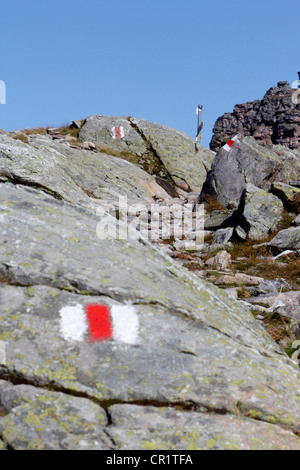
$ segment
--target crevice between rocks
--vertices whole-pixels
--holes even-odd
[[[65,279],[61,278],[57,278],[53,279],[45,277],[39,282],[28,282],[22,281],[22,273],[18,276],[14,276],[11,271],[11,267],[5,263],[0,264],[0,284],[11,285],[17,287],[29,288],[35,286],[46,286],[46,287],[58,289],[58,290],[68,292],[76,295],[89,296],[105,296],[112,299],[118,300],[116,295],[114,295],[106,290],[101,291],[98,289],[91,290],[89,287],[74,280]]]
[[[176,188],[176,184],[171,175],[165,166],[159,155],[149,140],[132,117],[128,117],[127,119],[132,128],[139,134],[145,143],[147,149],[151,152],[153,156],[160,166],[163,166],[166,176],[167,177],[163,178],[157,175],[155,177],[157,183],[172,197],[179,197]]]
[[[108,423],[106,429],[114,425],[110,411],[110,407],[114,405],[132,405],[144,407],[167,408],[182,412],[198,412],[203,414],[226,415],[240,416],[244,418],[251,419],[275,426],[291,432],[298,437],[300,437],[300,432],[287,426],[282,423],[272,423],[257,416],[251,416],[244,410],[242,402],[237,402],[233,405],[235,411],[224,408],[209,407],[192,401],[176,401],[172,402],[166,401],[146,399],[133,400],[111,399],[102,400],[92,396],[90,394],[71,389],[58,385],[54,381],[47,383],[40,383],[37,381],[9,371],[6,372],[0,371],[0,380],[4,380],[15,385],[30,385],[36,388],[52,392],[63,393],[67,395],[87,399],[91,401],[102,408],[106,414]],[[116,445],[109,433],[110,432],[106,432],[107,436],[111,439],[113,445]]]
[[[43,185],[39,183],[31,182],[19,176],[13,175],[9,175],[2,173],[0,175],[4,175],[6,179],[6,181],[0,181],[1,184],[10,183],[16,185],[20,184],[21,185],[25,186],[30,187],[33,189],[41,190],[47,194],[52,196],[56,199],[61,201],[63,198],[60,194],[55,191],[50,189]]]
[[[108,416],[108,423],[112,423],[111,417],[109,412],[109,408],[114,405],[133,405],[146,407],[147,406],[158,408],[164,408],[166,407],[173,408],[179,411],[198,411],[210,413],[221,414],[223,415],[228,413],[227,409],[207,408],[200,404],[190,401],[174,401],[174,402],[152,399],[125,400],[119,399],[114,399],[114,398],[102,400],[87,393],[75,390],[58,385],[54,381],[46,382],[39,382],[39,380],[27,378],[21,374],[7,370],[5,372],[2,367],[2,372],[0,369],[0,379],[8,382],[14,385],[29,385],[44,390],[52,392],[63,393],[67,395],[81,398],[85,398],[89,400],[103,408]]]
[[[279,422],[275,423],[266,420],[258,416],[254,416],[252,415],[248,412],[244,410],[243,411],[243,406],[242,402],[237,402],[235,403],[236,415],[245,418],[260,422],[274,426],[278,427],[287,431],[291,432],[296,436],[300,438],[300,431],[297,431],[284,424]]]

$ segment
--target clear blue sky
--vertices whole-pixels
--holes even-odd
[[[203,116],[204,124],[202,144],[208,147],[214,122],[225,112],[232,112],[234,104],[262,98],[266,90],[281,80],[296,81],[300,63],[300,0],[253,0],[245,2],[238,0],[112,0],[2,0],[0,42],[1,62],[0,77],[6,84],[6,105],[0,105],[0,127],[8,131],[31,127],[57,125],[94,114],[128,116],[146,119],[181,130],[194,138],[196,131],[196,106],[201,103],[204,107]]]

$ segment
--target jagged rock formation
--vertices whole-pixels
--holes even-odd
[[[277,87],[273,87],[268,90],[263,99],[236,105],[232,113],[226,113],[222,116],[218,118],[213,129],[214,134],[210,144],[210,148],[215,151],[219,150],[230,138],[239,133],[245,136],[252,136],[256,139],[264,142],[267,144],[280,144],[293,149],[300,148],[300,103],[297,99],[298,104],[294,104],[292,100],[292,95],[294,91],[287,82],[279,82]]]
[[[0,142],[0,347],[0,448],[29,449],[248,449],[300,449],[299,433],[300,429],[300,369],[272,339],[244,305],[213,285],[201,280],[160,249],[146,241],[134,230],[124,239],[101,236],[103,217],[110,228],[116,221],[104,212],[96,215],[96,208],[104,201],[114,203],[121,190],[132,203],[152,200],[143,182],[153,183],[151,176],[136,165],[100,152],[73,149],[49,137],[31,137],[26,144],[1,135]],[[121,326],[119,334],[95,340],[95,329],[88,328],[89,314],[96,305],[106,308]],[[154,127],[144,124],[143,133],[157,150],[172,144],[158,133],[155,142]],[[189,168],[186,176],[176,174],[180,180],[189,181]],[[175,183],[175,171],[170,166],[168,171]]]

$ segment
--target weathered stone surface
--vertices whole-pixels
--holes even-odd
[[[288,210],[292,210],[296,209],[298,213],[300,209],[300,189],[283,183],[276,182],[272,184],[271,188],[271,192],[281,199]]]
[[[243,240],[246,240],[247,236],[247,234],[244,229],[243,230],[240,226],[236,226],[238,227],[235,227],[235,232],[238,237],[239,238]]]
[[[275,236],[268,244],[269,246],[278,248],[282,250],[286,250],[288,249],[295,250],[300,249],[300,227],[290,227],[290,228],[279,231]]]
[[[256,290],[256,294],[257,296],[263,294],[274,294],[278,292],[278,290],[283,288],[284,287],[289,287],[288,283],[282,280],[265,280],[259,284]]]
[[[263,99],[236,105],[232,113],[226,113],[216,121],[213,131],[214,134],[211,141],[210,146],[212,150],[216,151],[232,137],[238,133],[242,133],[245,135],[250,135],[268,144],[281,144],[293,149],[300,147],[300,104],[295,105],[292,100],[293,90],[287,82],[282,81],[278,83],[277,87],[273,87],[268,90]]]
[[[279,145],[263,145],[257,141],[252,137],[241,137],[236,144],[229,152],[222,148],[218,152],[214,160],[210,171],[208,172],[207,177],[199,198],[200,202],[211,196],[215,196],[224,208],[234,208],[238,206],[239,202],[247,183],[251,183],[261,189],[269,192],[272,182],[280,182],[289,184],[290,181],[296,178],[300,178],[300,150],[291,150],[286,147]]]
[[[215,155],[214,153],[200,146],[197,154],[195,151],[195,141],[182,132],[141,119],[135,119],[134,123],[142,134],[150,142],[152,147],[178,187],[185,189],[199,192],[206,177],[206,172],[210,167]]]
[[[217,285],[238,285],[236,286],[246,285],[250,286],[251,285],[259,285],[262,281],[263,283],[264,279],[260,277],[254,276],[250,276],[246,274],[242,273],[236,273],[238,274],[228,275],[224,275],[219,278],[215,283]]]
[[[57,197],[88,208],[95,209],[97,203],[108,202],[119,203],[119,196],[126,196],[130,205],[138,202],[149,203],[153,202],[153,197],[159,189],[167,196],[165,192],[157,183],[154,178],[133,164],[119,158],[104,154],[68,148],[54,142],[47,136],[32,136],[28,145],[5,136],[0,136],[0,175],[10,181],[38,187],[46,190]]]
[[[248,183],[245,190],[245,194],[243,198],[243,217],[248,230],[248,237],[252,239],[260,239],[265,237],[276,229],[281,221],[283,213],[283,205],[280,199],[275,196],[260,189],[249,183]]]
[[[228,226],[227,223],[228,223],[230,227],[230,221],[235,211],[236,210],[225,210],[223,211],[219,210],[215,210],[210,214],[209,218],[205,221],[205,225],[204,226],[206,230],[216,230]]]
[[[82,120],[73,120],[70,126],[71,129],[81,129],[81,128],[83,125],[85,120],[81,119]]]
[[[105,411],[90,400],[71,396],[64,393],[45,391],[32,386],[26,385],[13,386],[4,381],[0,381],[0,404],[7,413],[5,417],[0,420],[0,428],[2,437],[9,446],[16,450],[98,450],[108,450],[114,447],[104,430],[108,423]]]
[[[127,151],[140,157],[147,153],[147,147],[146,143],[142,137],[134,128],[131,124],[129,119],[125,117],[115,116],[92,115],[92,116],[87,117],[80,131],[79,136],[82,141],[92,141],[93,143],[106,151],[105,147],[118,151]],[[119,138],[117,138],[113,129],[117,127],[120,133]]]
[[[244,306],[215,286],[199,279],[157,248],[141,238],[134,229],[127,238],[114,236],[115,219],[104,214],[96,216],[93,199],[78,186],[85,188],[85,182],[74,178],[93,171],[96,180],[101,172],[96,161],[105,154],[66,150],[62,155],[60,143],[53,143],[50,136],[33,138],[29,145],[5,140],[0,155],[2,177],[0,187],[0,339],[1,343],[0,366],[0,434],[4,446],[11,448],[84,448],[91,449],[125,447],[140,448],[151,432],[143,415],[154,404],[157,415],[157,441],[151,442],[152,448],[168,445],[169,421],[176,431],[179,447],[227,448],[240,442],[242,447],[249,448],[254,444],[245,434],[265,435],[265,441],[257,443],[258,448],[275,447],[300,448],[298,439],[293,431],[300,432],[300,376],[298,367],[271,338]],[[106,341],[94,341],[88,328],[80,335],[70,335],[62,318],[63,309],[73,307],[85,312],[88,306],[97,303],[114,309],[129,308],[136,312],[135,340],[114,336]],[[120,409],[114,414],[116,404],[141,417],[135,437],[129,442],[131,419],[127,412],[122,422]],[[131,186],[125,190],[131,200],[145,201],[144,196],[136,197],[135,189]],[[197,435],[193,439],[193,426],[188,424],[195,415]],[[130,326],[126,316],[121,314],[122,326]],[[126,225],[120,223],[121,235],[126,235]],[[224,440],[214,438],[222,428]],[[112,422],[108,422],[103,410],[107,410]],[[106,187],[109,194],[115,178]],[[104,233],[103,219],[109,231]],[[164,415],[170,408],[172,417]],[[86,156],[85,166],[79,162]],[[113,164],[108,157],[106,165]],[[107,169],[106,179],[112,170]]]
[[[229,268],[231,261],[231,255],[227,251],[223,250],[219,252],[218,251],[217,255],[212,258],[208,259],[205,264],[209,266],[215,266],[217,270],[221,271]]]
[[[300,440],[292,433],[283,429],[278,430],[272,425],[260,422],[254,419],[239,417],[232,415],[217,415],[191,412],[186,413],[178,410],[165,408],[160,410],[153,407],[141,407],[125,405],[115,405],[111,407],[112,425],[109,429],[109,433],[113,438],[119,450],[129,450],[134,447],[139,450],[151,450],[155,449],[168,450],[253,450],[257,449],[264,450],[284,450],[291,449],[298,450]]]
[[[219,229],[215,232],[215,233],[214,237],[212,241],[212,245],[221,245],[225,244],[229,242],[233,234],[233,228],[231,227],[227,227],[229,228]]]
[[[142,166],[145,171],[173,184],[186,191],[194,191],[199,192],[206,177],[206,172],[211,164],[215,154],[204,147],[200,147],[199,153],[195,152],[195,141],[182,132],[177,130],[141,119],[119,117],[97,116],[88,117],[79,134],[82,140],[90,140],[109,154],[109,149],[120,152],[126,152],[136,156],[136,163]],[[112,128],[116,126],[123,129],[119,138],[113,138]]]

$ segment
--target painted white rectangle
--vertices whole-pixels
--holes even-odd
[[[111,314],[113,326],[113,335],[115,340],[120,341],[124,343],[131,344],[136,344],[137,341],[139,324],[138,317],[134,307],[127,305],[121,306],[111,306]]]
[[[0,80],[0,104],[1,104],[5,105],[6,103],[6,85],[4,81]]]
[[[63,307],[60,311],[60,329],[64,339],[68,340],[79,341],[83,341],[84,337],[88,330],[88,326],[85,312],[83,308],[80,304],[73,306],[67,306]]]

